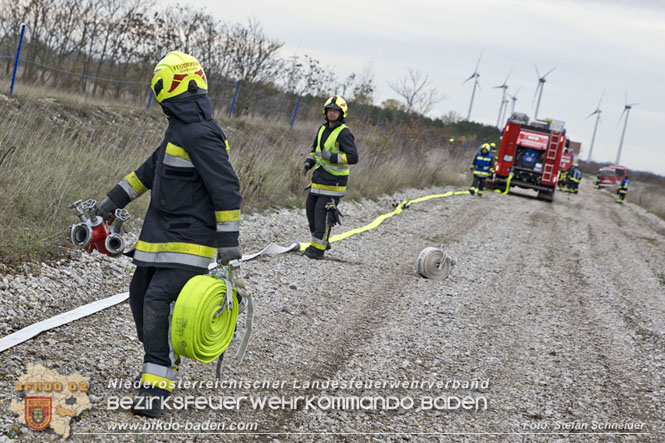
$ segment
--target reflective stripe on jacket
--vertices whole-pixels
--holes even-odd
[[[241,196],[238,179],[229,161],[226,138],[212,115],[212,105],[207,95],[199,95],[173,103],[163,102],[169,118],[169,125],[162,143],[138,169],[128,175],[107,194],[121,208],[150,189],[151,199],[134,256],[134,263],[146,266],[206,269],[214,257],[217,248],[238,246]]]
[[[490,169],[492,160],[492,156],[489,152],[485,155],[480,152],[478,152],[475,157],[472,164],[474,168],[473,174],[483,177],[486,177],[490,175]]]
[[[348,127],[344,123],[330,129],[328,123],[324,123],[319,129],[313,143],[312,148],[305,162],[316,166],[312,175],[310,193],[343,198],[348,183],[349,165],[358,163],[358,154],[353,135]],[[331,151],[333,162],[324,160],[319,156],[322,150]]]
[[[348,127],[344,124],[341,124],[334,128],[322,146],[321,142],[322,136],[327,126],[328,125],[323,125],[319,130],[317,137],[317,145],[315,152],[316,168],[322,167],[324,169],[329,173],[336,176],[345,176],[349,174],[349,168],[346,155],[341,151],[339,149],[339,145],[337,139],[341,131]],[[333,154],[341,154],[342,163],[334,163],[321,157],[321,152],[325,150]]]
[[[620,185],[619,192],[619,193],[626,194],[630,183],[630,180],[628,179],[623,179]]]
[[[572,170],[568,177],[568,179],[572,181],[572,182],[579,183],[581,179],[581,172],[580,170],[575,168],[575,169]]]

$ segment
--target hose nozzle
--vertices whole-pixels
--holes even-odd
[[[76,224],[71,226],[70,235],[70,240],[75,246],[84,248],[88,246],[92,240],[93,234],[92,229],[88,223],[83,222],[83,223]]]
[[[110,256],[114,257],[120,255],[124,251],[125,247],[125,241],[123,237],[119,234],[112,231],[106,238],[104,243],[105,247],[108,252]]]

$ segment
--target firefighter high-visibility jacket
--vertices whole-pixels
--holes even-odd
[[[630,182],[630,180],[626,178],[624,179],[623,179],[618,190],[618,193],[621,194],[625,194],[627,193]]]
[[[568,177],[568,179],[573,182],[578,183],[580,182],[581,178],[581,172],[578,168],[574,168],[569,172]]]
[[[490,174],[490,169],[492,161],[492,157],[491,153],[483,154],[480,150],[476,155],[472,163],[473,171],[474,175],[481,177],[488,177]]]
[[[338,197],[344,197],[348,181],[349,165],[358,163],[358,153],[354,138],[349,128],[343,122],[331,129],[326,122],[320,127],[306,162],[312,164],[316,164],[312,177],[310,193],[315,194]],[[330,161],[321,156],[322,151],[327,151],[331,153]]]
[[[190,269],[207,269],[216,252],[216,248],[238,246],[241,198],[238,179],[229,161],[228,143],[220,127],[213,119],[212,103],[206,93],[175,101],[162,103],[163,109],[169,118],[169,124],[162,142],[149,158],[137,169],[128,175],[108,193],[109,198],[121,208],[147,191],[151,190],[151,200],[143,225],[139,240],[135,246],[134,263],[138,265]]]

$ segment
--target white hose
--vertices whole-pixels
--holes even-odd
[[[451,268],[455,265],[457,261],[456,257],[449,255],[441,248],[427,247],[421,251],[418,257],[416,266],[419,274],[423,277],[430,279],[443,279],[447,278],[450,272]]]

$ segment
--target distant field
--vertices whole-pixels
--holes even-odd
[[[61,96],[56,99],[43,97],[41,91],[24,92],[17,98],[0,94],[0,114],[3,124],[0,128],[0,207],[5,209],[0,214],[0,262],[17,263],[27,260],[39,260],[60,255],[68,245],[65,239],[69,226],[77,220],[68,205],[77,199],[94,198],[100,201],[111,187],[142,163],[161,141],[167,121],[158,106],[147,110],[120,104],[98,104],[80,97]],[[300,166],[312,143],[320,121],[300,122],[290,132],[286,121],[269,122],[248,116],[228,120],[217,118],[229,138],[232,162],[240,178],[245,211],[261,210],[270,207],[301,206],[305,199],[308,180],[300,171]],[[406,188],[448,184],[465,185],[467,180],[459,174],[466,170],[471,153],[453,152],[414,141],[407,144],[396,142],[390,132],[363,125],[351,119],[349,123],[355,135],[360,154],[360,163],[352,167],[347,199],[374,198]],[[130,204],[128,209],[134,217],[142,217],[149,200],[145,197]]]

